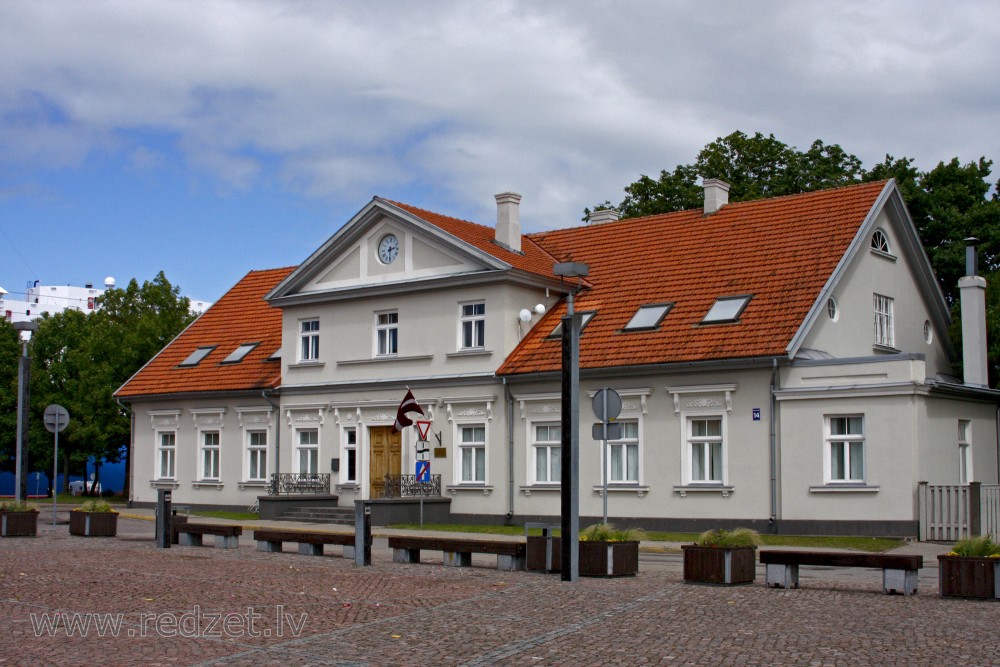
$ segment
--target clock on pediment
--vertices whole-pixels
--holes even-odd
[[[386,265],[391,264],[397,258],[399,251],[399,242],[397,238],[394,234],[387,234],[379,240],[378,251],[378,256],[381,262]]]

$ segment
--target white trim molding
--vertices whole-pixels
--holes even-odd
[[[681,396],[692,394],[724,394],[725,403],[709,398],[701,398],[691,401],[683,407],[690,409],[712,409],[725,407],[727,413],[732,415],[732,394],[737,388],[737,384],[720,384],[713,385],[667,386],[665,390],[673,396],[675,414],[679,415],[682,411]]]

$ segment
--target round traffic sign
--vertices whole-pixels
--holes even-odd
[[[44,410],[43,419],[46,430],[52,433],[60,432],[64,430],[70,421],[70,416],[67,410],[59,404],[51,404]]]
[[[597,417],[601,421],[609,421],[618,417],[622,409],[622,401],[620,395],[614,389],[606,388],[598,390],[593,399],[593,409]]]

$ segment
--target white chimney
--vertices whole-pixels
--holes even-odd
[[[727,183],[718,179],[703,179],[704,197],[704,214],[707,215],[714,213],[729,203],[729,191],[731,186]]]
[[[966,385],[988,386],[986,319],[986,306],[985,302],[986,280],[982,277],[977,275],[976,246],[977,239],[967,239],[967,275],[959,279],[962,327],[963,379]]]
[[[495,238],[498,243],[512,250],[521,252],[521,232],[519,220],[519,204],[523,196],[513,192],[505,192],[495,195],[497,206],[497,221]]]
[[[600,209],[592,212],[589,217],[589,223],[592,225],[598,225],[619,220],[619,212],[615,209]]]

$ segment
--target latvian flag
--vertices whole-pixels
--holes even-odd
[[[394,426],[394,432],[399,432],[404,428],[413,424],[413,420],[406,416],[407,413],[414,412],[424,415],[424,412],[413,395],[409,388],[397,411],[396,420]]]

